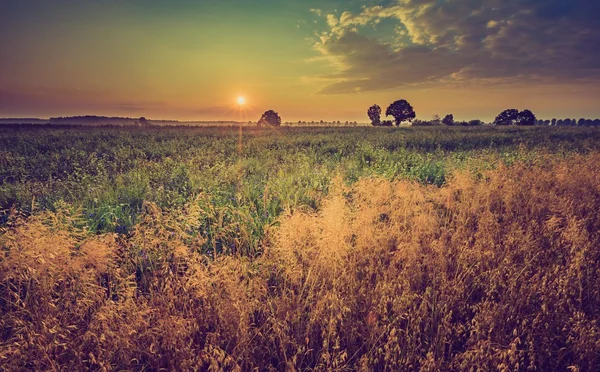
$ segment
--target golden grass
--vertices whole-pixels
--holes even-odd
[[[413,182],[364,179],[350,187],[336,181],[317,213],[294,211],[282,217],[279,227],[267,234],[263,256],[253,259],[232,255],[207,257],[197,253],[203,241],[186,233],[198,218],[193,202],[178,212],[164,212],[149,203],[133,234],[127,238],[114,235],[89,236],[75,214],[63,210],[22,219],[14,216],[0,238],[0,370],[198,370],[488,370],[598,370],[600,362],[600,153],[561,158],[544,155],[531,163],[498,168],[475,177],[460,171],[444,187],[424,186]]]

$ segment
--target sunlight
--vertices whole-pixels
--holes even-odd
[[[243,105],[247,102],[246,101],[245,97],[241,96],[239,96],[238,95],[237,102],[239,105]]]

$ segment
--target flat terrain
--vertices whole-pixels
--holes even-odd
[[[600,129],[540,127],[410,128],[304,128],[244,129],[241,142],[236,128],[79,128],[36,126],[5,126],[0,133],[0,341],[0,370],[38,369],[91,370],[225,369],[230,370],[463,370],[473,368],[488,370],[597,370],[600,362]]]

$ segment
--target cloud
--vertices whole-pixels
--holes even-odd
[[[320,9],[315,8],[311,8],[310,10],[309,8],[309,11],[317,15],[318,16],[322,16],[322,10]]]
[[[532,80],[546,82],[558,82],[578,80],[600,80],[600,25],[595,17],[600,10],[600,3],[595,0],[516,0],[508,2],[503,0],[398,0],[386,6],[363,7],[358,13],[344,11],[338,14],[323,14],[328,26],[315,43],[315,49],[337,69],[336,73],[321,77],[330,80],[321,92],[331,94],[382,90],[412,85],[437,83],[450,84],[481,84],[487,82]],[[383,19],[397,22],[393,35],[369,32]]]

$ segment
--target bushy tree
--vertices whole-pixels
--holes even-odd
[[[269,110],[264,113],[260,119],[257,124],[259,127],[263,125],[280,126],[281,124],[281,119],[278,113],[273,110]]]
[[[381,126],[389,126],[389,127],[393,126],[393,122],[390,120],[384,120],[381,122]]]
[[[406,121],[411,121],[416,118],[416,114],[413,108],[406,100],[402,99],[394,102],[387,108],[386,112],[386,116],[393,116],[395,120],[396,126],[399,126],[401,122]]]
[[[468,126],[479,126],[484,124],[483,121],[482,121],[478,119],[475,119],[468,121]]]
[[[443,118],[442,123],[446,125],[454,125],[454,119],[453,114],[448,114]]]
[[[495,119],[494,122],[495,125],[511,125],[515,123],[518,116],[519,115],[519,111],[515,109],[507,109],[499,114]]]
[[[374,104],[369,108],[367,113],[369,118],[370,119],[373,126],[377,126],[381,125],[381,113],[382,111],[380,106],[376,104]]]
[[[517,116],[515,120],[515,124],[518,125],[534,125],[536,121],[536,117],[535,116],[530,110],[526,109],[526,110],[521,111]]]

